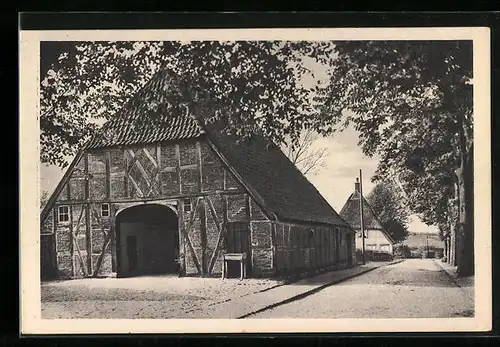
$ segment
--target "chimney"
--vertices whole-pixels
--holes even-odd
[[[360,187],[359,178],[356,178],[355,187],[355,192],[359,193],[360,191]]]

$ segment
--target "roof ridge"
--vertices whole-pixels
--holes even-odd
[[[290,159],[289,157],[284,154],[279,145],[278,145],[271,139],[266,136],[265,135],[262,129],[262,131],[258,133],[252,134],[261,138],[265,141],[268,142],[275,147],[275,150],[280,152],[283,159],[288,161],[291,166],[295,169],[295,171],[299,173],[303,179],[317,194],[322,201],[337,217],[343,221],[349,226],[350,226],[335,210],[331,205],[323,196],[316,187],[298,168]],[[202,124],[203,128],[205,126]]]
[[[276,214],[279,220],[294,220],[298,221],[351,227],[335,210],[322,195],[316,187],[290,160],[276,143],[267,137],[264,132],[254,132],[251,137],[241,142],[232,143],[236,135],[218,131],[221,126],[216,123],[203,124],[209,136],[229,162],[239,174],[246,185],[256,191],[267,211]],[[310,206],[305,202],[301,199],[309,199]],[[257,177],[263,177],[260,181]],[[264,171],[269,168],[269,172]],[[281,201],[287,199],[291,201]]]
[[[345,221],[340,215],[341,214],[337,213],[333,207],[323,196],[316,187],[306,176],[306,175],[301,172],[295,164],[291,161],[289,157],[285,155],[279,146],[277,146],[278,147],[277,149],[282,153],[283,157],[287,160],[294,166],[295,170],[301,174],[301,175],[307,182],[316,192],[319,196],[322,201],[326,204],[335,215],[343,221],[349,226],[351,225]]]

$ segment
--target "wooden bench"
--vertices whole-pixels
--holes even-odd
[[[246,277],[246,253],[227,253],[222,255],[222,279],[226,278],[227,269],[227,265],[228,261],[239,261],[240,263],[240,280],[241,280]]]

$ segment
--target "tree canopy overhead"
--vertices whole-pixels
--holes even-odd
[[[308,126],[311,120],[308,116],[314,111],[310,102],[312,89],[301,82],[304,75],[311,74],[303,62],[303,57],[314,57],[329,44],[298,42],[266,41],[245,41],[235,42],[199,41],[184,43],[172,41],[160,42],[98,42],[42,43],[41,112],[41,130],[42,162],[65,166],[65,156],[74,154],[83,141],[95,132],[98,123],[110,118],[124,103],[127,99],[161,68],[168,68],[180,76],[183,100],[172,100],[188,102],[194,98],[207,96],[221,108],[228,111],[228,131],[244,136],[255,132],[257,128],[273,141],[282,143],[287,136],[298,142],[301,129]],[[54,61],[43,60],[44,56]]]
[[[407,196],[410,208],[421,216],[426,223],[441,226],[450,225],[450,230],[456,228],[460,243],[458,269],[460,274],[469,275],[473,272],[473,207],[473,138],[473,113],[472,92],[473,86],[472,41],[351,41],[334,43],[338,58],[330,61],[331,78],[328,86],[317,89],[322,110],[317,117],[322,131],[327,134],[351,125],[359,132],[359,145],[367,156],[379,155],[380,159],[376,174],[372,179],[378,181],[389,178],[396,179]]]
[[[461,274],[470,273],[473,268],[472,224],[473,218],[473,167],[472,41],[357,41],[319,42],[260,41],[124,42],[95,42],[43,43],[41,49],[41,162],[63,166],[67,164],[66,157],[72,155],[97,128],[101,121],[108,119],[159,69],[168,68],[180,76],[181,99],[171,100],[172,104],[207,97],[224,110],[219,116],[226,117],[227,131],[244,137],[258,131],[280,145],[288,138],[296,146],[305,129],[327,136],[350,126],[358,132],[360,146],[365,155],[380,158],[374,181],[396,180],[413,212],[418,213],[426,223],[439,226],[443,230],[458,230],[463,261],[458,264]],[[313,59],[326,73],[329,80],[321,84],[314,70],[309,69],[306,59]],[[303,83],[306,76],[313,80],[313,84]]]

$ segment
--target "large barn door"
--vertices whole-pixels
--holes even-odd
[[[175,212],[164,206],[153,204],[146,204],[127,208],[118,215],[116,219],[117,241],[117,277],[125,277],[149,274],[178,274],[179,270],[177,259],[179,255],[178,218]]]

